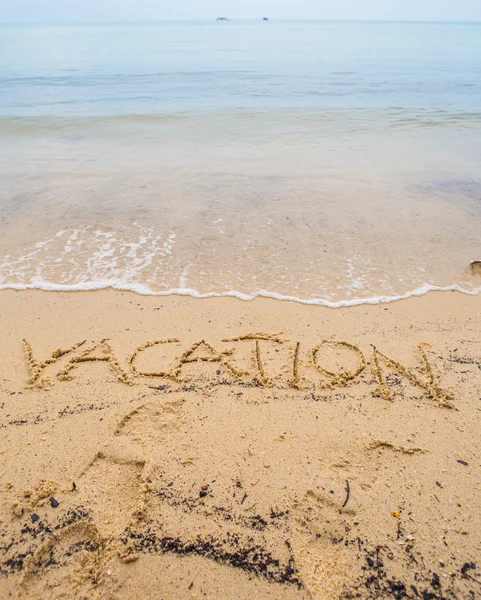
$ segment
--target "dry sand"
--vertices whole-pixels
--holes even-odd
[[[200,300],[178,297],[145,297],[119,292],[53,293],[4,291],[0,293],[0,597],[134,599],[233,598],[475,598],[481,595],[480,510],[481,298],[443,292],[386,305],[332,309],[261,299],[249,303],[225,298]]]

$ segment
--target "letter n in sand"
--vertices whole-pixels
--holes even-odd
[[[454,408],[452,401],[454,398],[452,394],[440,387],[435,374],[424,349],[429,344],[419,343],[418,348],[422,365],[422,377],[408,369],[399,362],[390,358],[378,350],[373,346],[372,362],[373,370],[379,384],[373,391],[373,396],[380,397],[386,400],[393,401],[395,396],[389,389],[385,376],[381,367],[381,362],[399,374],[404,376],[414,385],[421,387],[429,398],[436,400],[441,407]]]

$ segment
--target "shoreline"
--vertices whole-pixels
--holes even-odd
[[[389,303],[332,309],[264,298],[241,302],[229,297],[196,299],[183,296],[147,296],[107,289],[92,293],[1,290],[0,295],[0,395],[2,440],[0,444],[0,595],[33,598],[79,595],[90,598],[157,598],[159,586],[165,598],[221,597],[338,598],[356,592],[367,598],[401,592],[434,596],[479,594],[477,555],[481,518],[479,514],[479,398],[481,394],[481,296],[440,292]]]
[[[27,292],[68,293],[107,291],[125,293],[132,293],[140,296],[163,297],[177,296],[198,299],[223,298],[234,298],[241,301],[250,302],[259,298],[311,306],[320,306],[330,308],[345,308],[368,305],[386,304],[423,296],[435,292],[456,292],[470,296],[476,296],[481,294],[481,286],[470,290],[462,288],[458,283],[447,286],[436,286],[429,284],[425,284],[409,292],[403,294],[391,296],[382,295],[363,298],[357,298],[346,300],[332,301],[320,298],[310,299],[303,299],[263,290],[258,290],[249,294],[235,290],[224,292],[216,292],[200,293],[196,289],[186,288],[174,288],[164,291],[154,292],[142,284],[131,285],[99,282],[100,283],[69,285],[44,283],[30,284],[0,284],[0,292],[5,291]]]

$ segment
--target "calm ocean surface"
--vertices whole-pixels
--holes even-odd
[[[481,290],[481,279],[468,271],[469,262],[481,257],[481,24],[284,21],[178,22],[128,25],[0,26],[0,287],[59,289],[92,289],[111,286],[146,293],[234,294],[246,298],[261,294],[335,305],[403,296],[440,287],[475,293]]]

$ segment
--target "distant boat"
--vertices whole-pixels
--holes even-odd
[[[215,20],[218,21],[229,21],[230,19],[226,17],[219,17]]]
[[[263,17],[263,21],[268,21],[269,19],[267,17]]]

